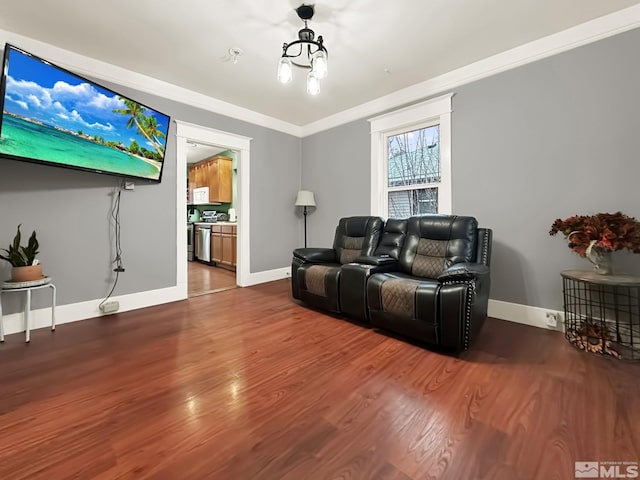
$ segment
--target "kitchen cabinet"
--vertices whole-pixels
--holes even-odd
[[[211,230],[211,260],[217,264],[222,263],[222,247],[223,249],[222,240],[222,235],[220,231],[220,226],[213,226]]]
[[[219,225],[213,224],[211,227],[211,258],[218,266],[235,271],[237,262],[237,226],[227,224]]]
[[[207,187],[209,190],[209,203],[232,203],[232,158],[221,156],[216,156],[193,165],[189,167],[189,189]]]
[[[200,248],[198,244],[198,239],[200,227],[196,225],[194,228],[194,257],[197,259],[199,256],[200,251],[199,253]]]

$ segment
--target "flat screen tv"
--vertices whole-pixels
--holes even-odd
[[[2,105],[2,115],[0,123],[0,156],[8,159],[28,161],[156,182],[161,182],[170,117],[13,46],[6,43],[4,51],[4,64],[0,94]]]

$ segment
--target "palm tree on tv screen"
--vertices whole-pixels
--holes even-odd
[[[122,109],[114,109],[112,113],[116,113],[130,117],[126,125],[128,129],[135,125],[138,132],[144,136],[154,148],[162,159],[164,153],[164,149],[159,139],[166,136],[162,132],[158,130],[158,126],[156,118],[152,116],[148,116],[144,114],[145,107],[129,99],[119,96],[118,98],[124,103],[126,108]]]
[[[143,126],[145,130],[149,137],[153,138],[155,144],[161,145],[161,141],[160,138],[166,138],[166,135],[160,130],[158,125],[157,120],[154,116],[146,116],[143,121]]]

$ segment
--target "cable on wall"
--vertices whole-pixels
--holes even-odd
[[[114,229],[115,249],[115,255],[112,263],[116,265],[113,270],[116,274],[112,287],[108,294],[99,305],[98,308],[101,309],[102,307],[112,295],[117,285],[120,273],[125,271],[122,260],[121,234],[120,213],[120,206],[121,196],[124,186],[124,181],[120,181],[116,188],[113,195],[112,206],[110,214],[110,228],[112,225]]]

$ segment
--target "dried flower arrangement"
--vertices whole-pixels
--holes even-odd
[[[568,241],[568,246],[579,255],[583,257],[587,256],[592,249],[597,249],[605,251],[615,251],[627,249],[635,253],[640,253],[640,222],[620,212],[612,213],[600,213],[593,215],[576,215],[563,220],[556,218],[548,234],[553,235],[561,232]]]

